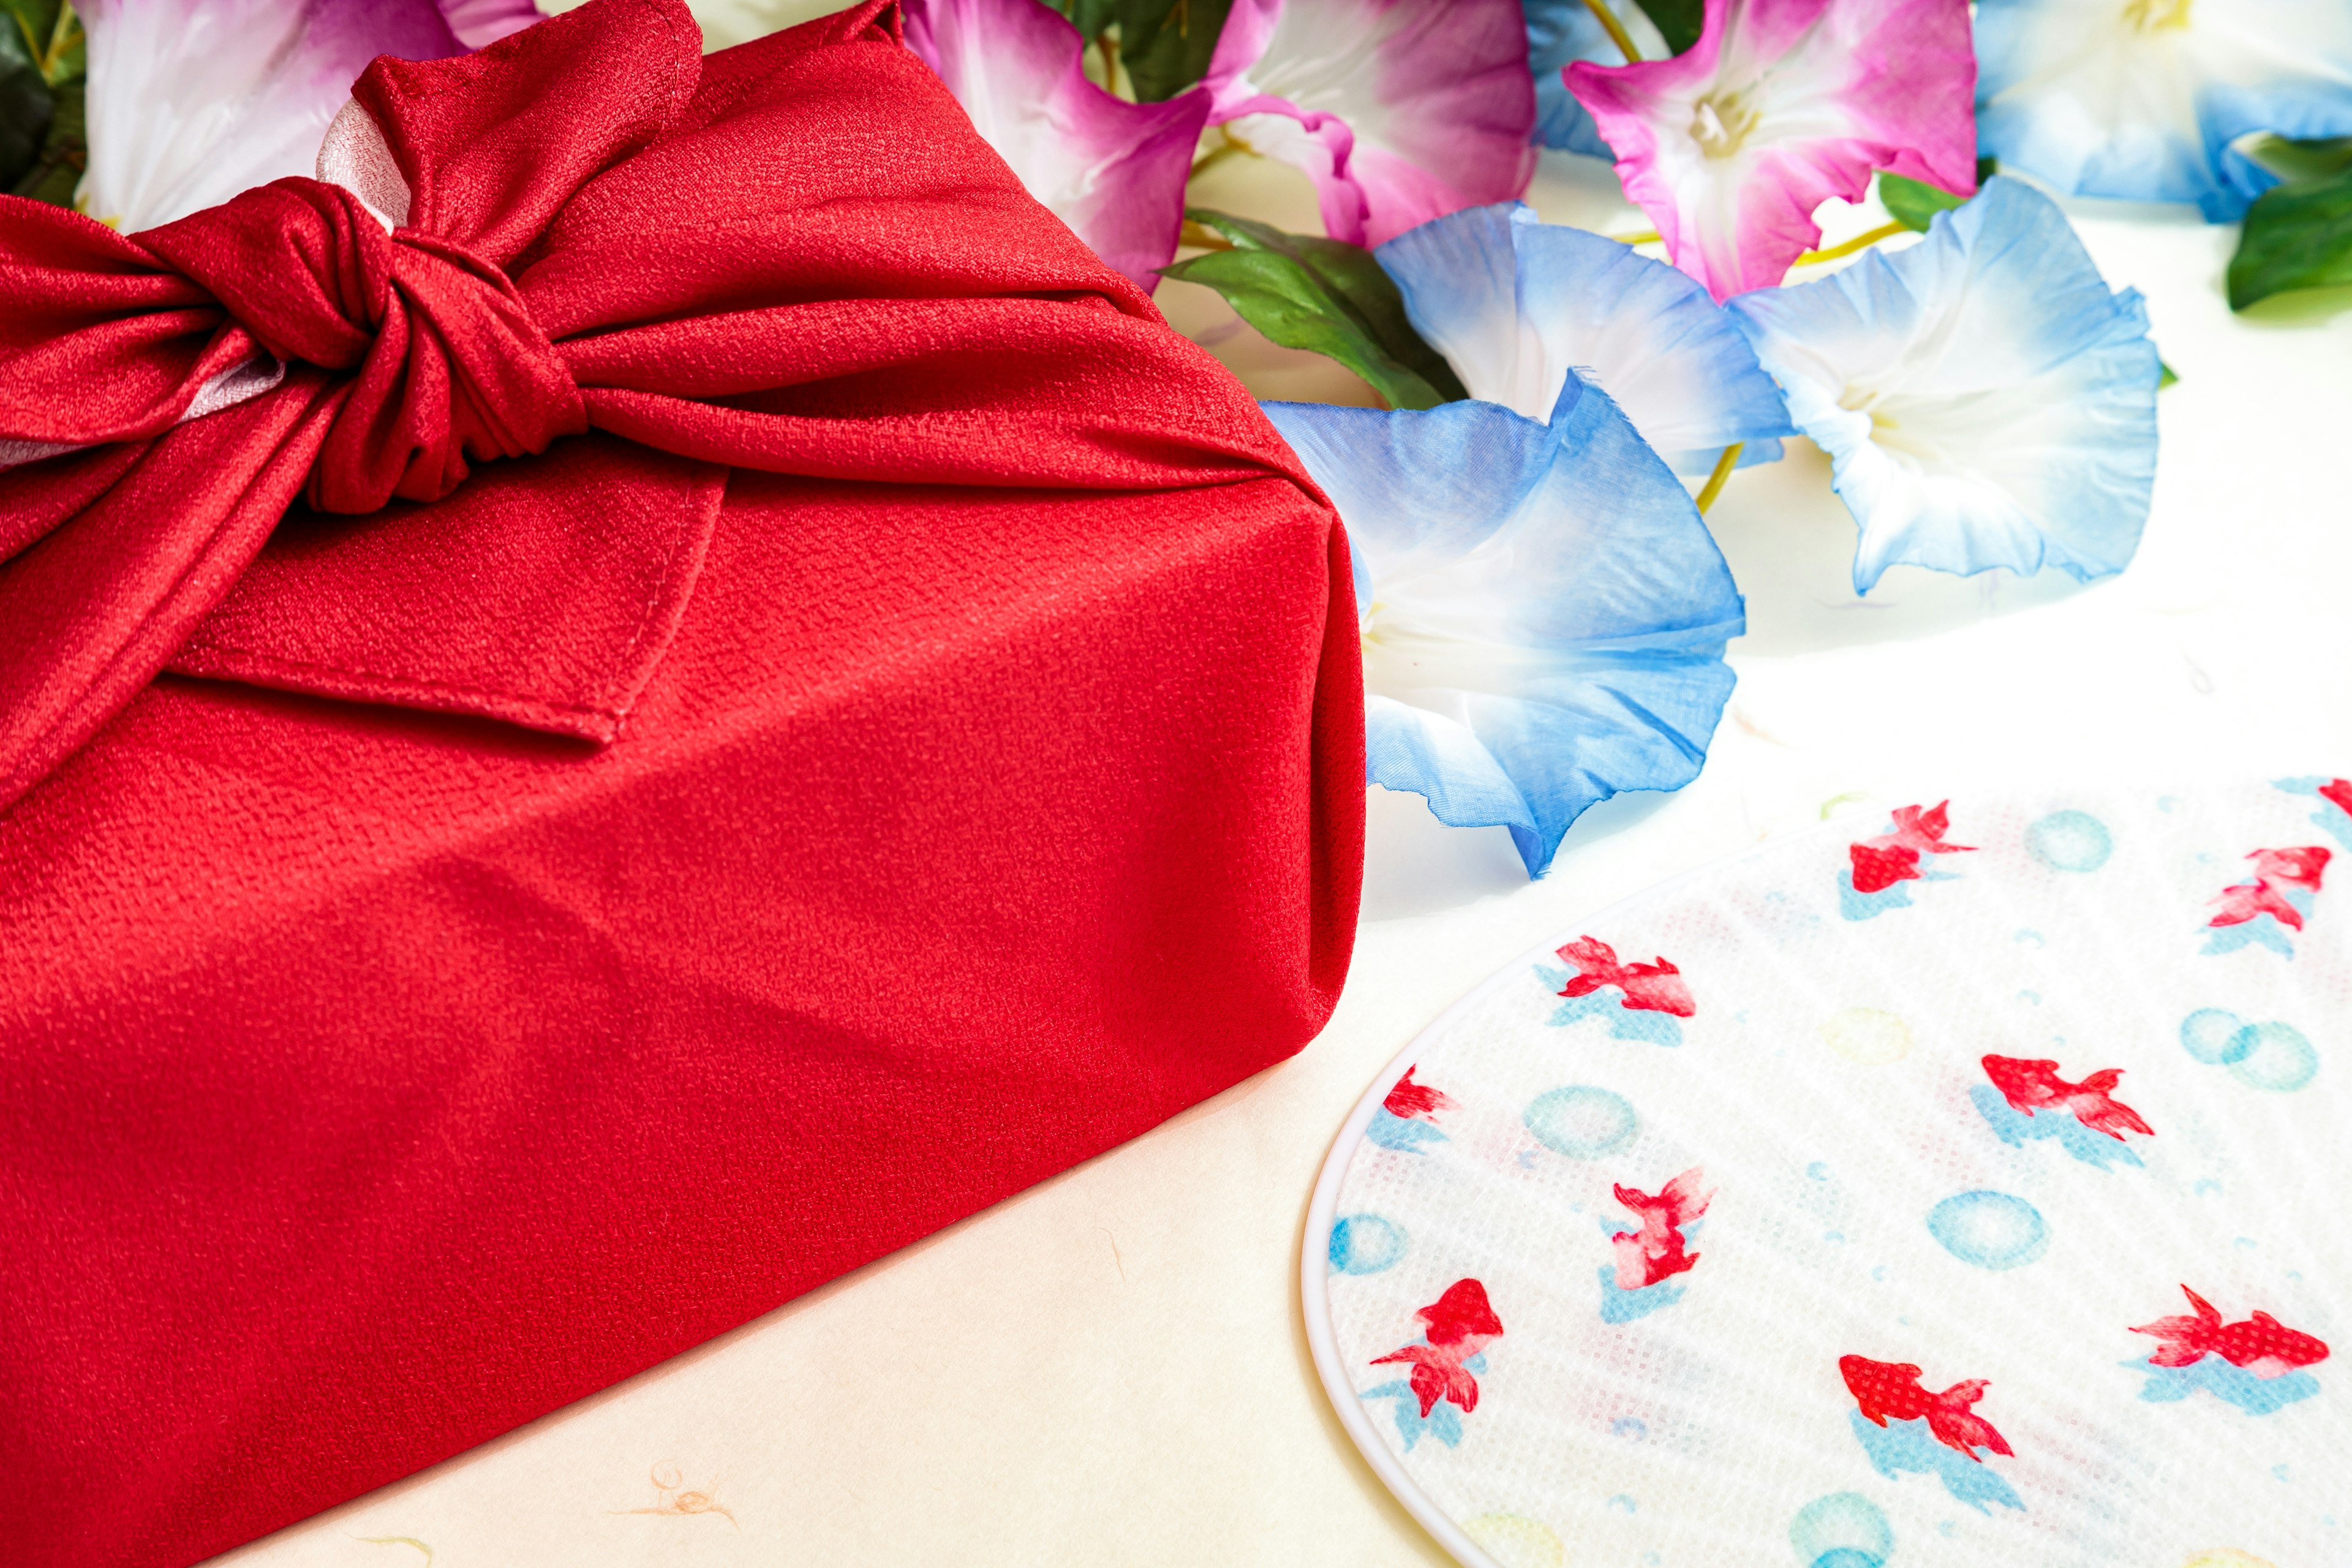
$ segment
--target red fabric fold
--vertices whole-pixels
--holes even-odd
[[[866,481],[1146,489],[1300,473],[1238,387],[1139,407],[1137,390],[1188,375],[1198,353],[1167,331],[1147,300],[1036,208],[924,67],[900,47],[887,0],[702,61],[696,27],[677,0],[597,0],[471,57],[424,63],[378,59],[354,86],[412,192],[406,226],[387,235],[351,192],[312,180],[287,179],[159,229],[123,237],[71,214],[0,196],[0,289],[23,300],[0,337],[0,439],[88,444],[156,439],[133,468],[63,516],[55,500],[101,467],[77,454],[0,471],[0,809],[44,776],[172,658],[260,547],[289,474],[314,511],[353,514],[451,496],[483,463],[528,458],[591,427],[698,462]],[[197,437],[171,427],[205,382],[259,351],[296,367],[247,414]],[[633,510],[662,482],[621,466],[604,475],[604,500],[549,468],[530,470],[578,507]],[[332,648],[287,649],[278,671],[323,692],[412,689],[336,676]],[[616,689],[649,650],[616,626],[579,662],[603,662]],[[898,121],[850,157],[807,156],[874,112],[879,92]],[[576,683],[476,710],[504,719],[576,708]],[[679,553],[673,537],[645,543],[661,560]],[[586,731],[608,735],[626,709]]]

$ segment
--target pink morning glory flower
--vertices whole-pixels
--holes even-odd
[[[1199,89],[1158,105],[1126,102],[1086,79],[1081,63],[1086,41],[1069,22],[1036,0],[907,0],[905,42],[947,85],[984,138],[1034,196],[1081,237],[1109,265],[1149,291],[1174,253],[1181,221],[1184,187],[1211,102]]]
[[[1860,199],[1877,168],[1964,194],[1974,189],[1973,59],[1967,0],[1706,0],[1705,30],[1696,46],[1678,58],[1612,68],[1581,61],[1567,67],[1566,80],[1612,150],[1626,195],[1650,216],[1674,260],[1719,299],[1780,282],[1794,260],[1822,237],[1812,215],[1828,198]]]
[[[1535,90],[1528,66],[1528,27],[1519,0],[1234,0],[1205,80],[1215,103],[1211,118],[1234,143],[1303,169],[1316,184],[1327,234],[1357,245],[1377,245],[1447,212],[1517,197],[1534,171]]]
[[[281,0],[83,0],[80,7],[89,37],[87,100],[89,165],[77,196],[81,209],[130,233],[169,223],[278,178],[312,174],[325,130],[346,101],[352,80],[381,53],[420,61],[467,53],[539,19],[530,0],[317,0],[299,5]]]

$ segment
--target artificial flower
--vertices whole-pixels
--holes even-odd
[[[89,165],[77,202],[88,213],[129,233],[172,222],[279,177],[312,174],[324,131],[347,100],[353,79],[381,53],[422,61],[466,53],[538,20],[530,0],[86,0],[81,8],[89,35],[87,97]]]
[[[2056,205],[2020,181],[1996,176],[1972,202],[1936,216],[1924,240],[1894,255],[1873,251],[1853,267],[1809,285],[1742,295],[1728,306],[1767,369],[1781,381],[1794,423],[1832,457],[1834,486],[1861,528],[1853,572],[1856,590],[1867,592],[1890,564],[1904,563],[1964,574],[2002,566],[2025,575],[2051,563],[2083,580],[2119,571],[2131,559],[2148,510],[2156,460],[2158,361],[2137,291],[2111,292]]]
[[[1571,372],[1606,389],[1645,440],[1678,471],[1705,475],[1733,443],[1746,443],[1742,461],[1778,458],[1780,437],[1793,433],[1780,393],[1736,325],[1690,276],[1597,234],[1543,223],[1524,205],[1503,204],[1460,211],[1424,225],[1379,247],[1376,259],[1398,284],[1413,327],[1448,359],[1472,397],[1497,403],[1532,419],[1548,417]]]
[[[1614,157],[1589,113],[1567,89],[1562,74],[1564,67],[1580,60],[1614,66],[1627,61],[1591,5],[1602,3],[1643,59],[1661,59],[1673,52],[1648,16],[1631,0],[1523,0],[1528,37],[1529,65],[1536,84],[1537,108],[1536,141],[1542,146],[1607,159]]]
[[[1979,134],[1987,153],[2068,193],[2197,205],[2210,221],[2234,221],[2276,178],[2231,147],[2236,139],[2256,131],[2305,140],[2352,134],[2352,4],[2328,0],[1982,0],[1976,24]]]
[[[1349,243],[1374,246],[1446,211],[1517,196],[1533,173],[1534,87],[1527,68],[1527,26],[1517,0],[1234,0],[1205,80],[1215,98],[1212,119],[1233,142],[1305,170],[1317,186],[1326,233]]]
[[[1649,215],[1675,263],[1702,281],[1717,299],[1780,282],[1792,263],[1822,237],[1813,213],[1828,199],[1861,200],[1874,170],[1884,169],[1958,193],[1974,190],[1976,134],[1969,103],[1974,74],[1966,0],[1706,0],[1705,29],[1694,47],[1673,58],[1611,68],[1582,62],[1569,66],[1565,79],[1618,156],[1617,171],[1627,195]]]
[[[1744,630],[1741,603],[1723,559],[1686,493],[1604,393],[1570,376],[1549,422],[1533,421],[1491,402],[1460,401],[1421,411],[1381,411],[1315,405],[1267,404],[1267,414],[1336,506],[1347,529],[1355,569],[1367,697],[1367,770],[1370,782],[1424,795],[1438,819],[1455,826],[1507,826],[1531,877],[1548,868],[1568,826],[1589,806],[1621,791],[1676,789],[1696,776],[1734,679],[1722,657],[1727,639]]]
[[[905,9],[905,42],[942,79],[984,138],[1037,200],[1087,242],[1107,263],[1149,291],[1175,251],[1182,217],[1183,190],[1210,105],[1207,93],[1192,90],[1165,103],[1130,104],[1087,80],[1083,68],[1084,39],[1074,26],[1036,0],[908,0]]]

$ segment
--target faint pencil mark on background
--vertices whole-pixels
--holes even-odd
[[[683,1489],[683,1473],[674,1462],[665,1461],[655,1464],[649,1476],[658,1496],[655,1506],[609,1511],[627,1515],[677,1515],[717,1514],[727,1518],[736,1529],[741,1528],[730,1510],[706,1491]]]
[[[434,1551],[429,1545],[415,1538],[404,1536],[387,1536],[385,1537],[356,1538],[364,1543],[410,1546],[422,1552],[428,1568],[434,1560]]]

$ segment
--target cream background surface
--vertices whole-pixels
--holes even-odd
[[[1448,1561],[1385,1494],[1324,1404],[1301,1332],[1296,1271],[1308,1194],[1332,1139],[1372,1075],[1444,1006],[1537,942],[1648,884],[1834,814],[2008,784],[2219,780],[2352,769],[2352,289],[2230,315],[2221,281],[2236,234],[2179,211],[2076,203],[2069,208],[2110,282],[2147,294],[2157,342],[2182,381],[2161,395],[2162,451],[2155,511],[2131,569],[2087,590],[2063,577],[1949,579],[1900,567],[1864,602],[1849,586],[1853,530],[1812,447],[1736,476],[1709,517],[1748,602],[1749,633],[1730,649],[1740,680],[1702,778],[1677,795],[1622,797],[1587,815],[1544,881],[1527,882],[1501,829],[1443,829],[1416,797],[1372,791],[1363,918],[1352,975],[1330,1026],[1307,1051],[1126,1145],[624,1384],[438,1467],[215,1561],[236,1568],[535,1568],[541,1564],[707,1568],[888,1564],[1328,1564],[1363,1568]],[[1345,372],[1265,343],[1202,289],[1168,285],[1160,303],[1265,395],[1370,401]],[[1600,165],[1550,154],[1530,198],[1545,216],[1616,233],[1645,226]],[[1311,228],[1312,195],[1286,171],[1234,160],[1201,181],[1194,200]],[[699,8],[714,46],[827,7],[719,0]],[[1860,208],[1830,222],[1832,240],[1878,221]],[[1758,1543],[1758,1564],[1790,1560],[1780,1541]]]

